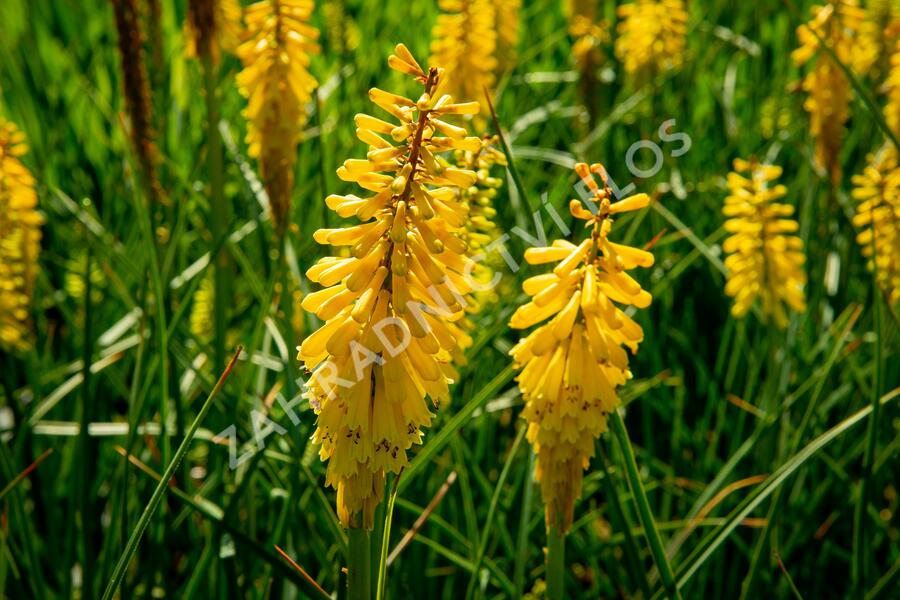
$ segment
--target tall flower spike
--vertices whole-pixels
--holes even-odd
[[[623,345],[635,353],[644,331],[618,305],[646,308],[653,298],[626,272],[634,267],[650,267],[655,262],[652,253],[609,241],[614,216],[648,206],[650,200],[646,194],[638,194],[614,203],[609,186],[599,187],[591,174],[606,175],[602,165],[576,164],[575,171],[591,192],[589,211],[577,199],[570,202],[570,213],[592,231],[589,237],[576,245],[564,240],[557,240],[549,247],[529,248],[524,255],[529,264],[557,263],[551,272],[531,277],[522,284],[531,301],[515,310],[509,326],[521,330],[543,322],[510,351],[520,372],[517,379],[526,403],[522,415],[528,422],[527,435],[538,456],[536,477],[540,481],[548,528],[565,533],[572,523],[575,500],[580,496],[582,477],[594,452],[595,439],[607,429],[607,415],[620,404],[616,388],[632,377]]]
[[[369,146],[366,159],[349,159],[336,171],[342,180],[353,182],[373,194],[363,198],[352,195],[330,195],[325,202],[343,218],[356,217],[362,223],[338,229],[320,229],[314,236],[319,243],[351,248],[348,258],[326,257],[308,270],[307,276],[325,288],[305,296],[302,306],[326,323],[303,341],[298,356],[312,372],[305,395],[318,415],[314,441],[320,444],[320,457],[328,462],[326,482],[337,490],[337,513],[345,527],[372,529],[374,510],[382,498],[385,472],[398,472],[407,464],[407,450],[420,440],[432,417],[424,398],[429,397],[435,405],[449,401],[448,385],[458,378],[449,360],[465,341],[456,324],[464,315],[472,265],[460,233],[466,224],[467,206],[459,200],[459,190],[476,182],[475,172],[439,164],[438,155],[452,151],[478,151],[482,141],[467,136],[464,128],[445,122],[445,117],[478,113],[478,102],[456,104],[449,95],[435,95],[445,71],[437,68],[422,69],[402,43],[388,59],[390,68],[413,77],[423,89],[417,101],[373,87],[368,97],[392,118],[392,122],[364,114],[356,115],[357,137]]]
[[[214,65],[220,62],[220,50],[233,55],[239,45],[242,32],[242,8],[237,0],[194,0],[189,3],[188,18],[185,22],[185,54],[187,58],[195,58],[204,53],[198,48],[208,48]]]
[[[852,196],[858,203],[853,223],[860,231],[856,239],[864,256],[869,259],[868,268],[873,269],[877,264],[877,280],[879,285],[888,295],[891,305],[900,302],[900,168],[898,164],[896,148],[887,144],[879,153],[872,157],[861,175],[854,175]]]
[[[164,201],[164,195],[157,177],[158,152],[154,141],[155,133],[152,126],[151,107],[147,70],[144,62],[143,37],[140,27],[136,0],[112,0],[118,36],[118,45],[122,70],[125,105],[130,121],[130,134],[142,181],[152,201]]]
[[[763,314],[772,318],[778,327],[785,328],[788,322],[785,304],[797,312],[805,311],[804,286],[806,282],[804,267],[805,259],[802,240],[792,234],[799,229],[797,221],[791,218],[794,212],[793,206],[775,201],[787,194],[784,185],[770,185],[783,173],[780,167],[739,159],[733,162],[734,172],[729,173],[727,181],[731,193],[726,198],[723,212],[727,219],[724,229],[732,235],[723,243],[723,250],[730,255],[724,261],[729,273],[725,293],[735,299],[731,311],[736,318],[744,317],[758,297],[761,302]]]
[[[446,73],[440,92],[446,92],[461,100],[478,101],[484,97],[485,89],[492,92],[498,63],[496,56],[497,33],[495,28],[496,16],[493,0],[439,0],[438,5],[443,12],[438,17],[433,33],[431,64],[444,68]]]
[[[259,159],[262,179],[269,198],[275,227],[281,232],[285,227],[292,195],[297,145],[301,138],[301,127],[308,121],[307,107],[318,84],[309,71],[310,55],[319,52],[318,31],[309,24],[314,6],[313,0],[263,0],[245,8],[248,37],[236,50],[245,68],[237,76],[238,89],[249,101],[244,113],[248,121],[247,141],[250,155]]]
[[[864,74],[872,64],[875,58],[866,37],[860,35],[865,14],[858,5],[857,0],[832,0],[827,5],[813,7],[813,19],[808,23],[798,27],[797,34],[800,45],[792,54],[793,61],[800,66],[812,61],[813,65],[802,81],[801,88],[808,94],[803,106],[810,116],[810,130],[815,142],[816,160],[820,167],[828,172],[834,185],[838,184],[841,178],[841,168],[839,159],[844,127],[850,115],[851,88],[849,82],[841,69],[826,51],[820,51],[819,38],[823,39],[834,52],[839,60],[858,74]]]
[[[615,54],[623,64],[626,73],[644,80],[650,80],[660,73],[680,68],[683,63],[688,14],[682,0],[636,0],[632,3],[619,6],[617,12],[621,21],[617,27],[618,37],[615,43]]]
[[[0,118],[0,347],[4,352],[27,349],[31,344],[29,315],[37,273],[40,248],[42,218],[38,211],[33,177],[19,159],[27,151],[24,135],[11,123]]]

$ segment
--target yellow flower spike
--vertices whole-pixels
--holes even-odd
[[[314,6],[313,0],[263,0],[247,7],[245,13],[248,35],[235,51],[244,67],[237,77],[238,89],[248,101],[244,114],[248,121],[247,141],[250,155],[259,160],[262,179],[270,201],[273,220],[277,230],[283,231],[290,208],[297,146],[301,138],[301,127],[308,121],[307,107],[318,84],[309,71],[310,55],[319,53],[318,31],[309,24]]]
[[[423,69],[404,45],[397,46],[388,66],[416,81],[423,91],[418,102],[377,88],[370,91],[370,99],[390,116],[386,119],[357,114],[358,138],[368,140],[367,160],[348,159],[338,171],[341,178],[371,192],[370,197],[329,196],[325,203],[343,217],[357,217],[361,224],[315,232],[316,241],[330,245],[353,246],[352,258],[325,258],[309,269],[306,276],[326,287],[305,297],[303,308],[326,320],[324,324],[301,343],[299,358],[312,373],[305,394],[318,415],[314,440],[321,445],[320,457],[328,462],[326,482],[337,490],[338,515],[345,527],[372,529],[375,508],[382,498],[385,473],[398,472],[407,464],[407,449],[421,442],[422,429],[430,425],[431,415],[424,400],[428,397],[436,405],[449,399],[448,386],[457,375],[448,362],[472,341],[457,325],[470,288],[464,232],[467,207],[460,191],[477,180],[476,173],[461,166],[449,167],[440,155],[473,147],[463,128],[441,121],[449,116],[478,112],[473,104],[454,104],[452,97],[435,94],[447,72],[438,68]]]
[[[775,201],[787,194],[784,186],[771,184],[782,174],[779,167],[738,159],[734,161],[734,170],[727,177],[730,194],[725,200],[723,214],[728,218],[724,227],[731,235],[722,246],[728,256],[724,262],[729,272],[725,292],[734,299],[731,313],[738,318],[744,317],[758,297],[763,314],[781,328],[787,327],[788,320],[785,305],[798,312],[805,311],[804,286],[806,282],[802,241],[796,236],[784,235],[798,230],[798,223],[792,218],[794,211],[792,206]]]
[[[440,89],[463,101],[479,101],[484,98],[485,90],[492,94],[495,81],[495,74],[498,64],[496,56],[497,37],[495,0],[438,0],[438,6],[442,12],[438,17],[432,32],[431,53],[431,63],[447,70]],[[482,104],[481,109],[486,111],[486,106]]]
[[[184,24],[185,52],[186,58],[197,58],[201,53],[198,48],[208,44],[213,64],[218,64],[220,60],[220,51],[233,55],[240,43],[240,39],[243,32],[242,9],[238,0],[200,0],[189,3],[188,17]],[[207,41],[200,38],[204,35],[211,35],[213,39]]]
[[[853,222],[859,232],[856,239],[862,253],[868,260],[868,268],[874,271],[877,264],[877,282],[887,295],[892,306],[900,301],[900,166],[895,148],[887,144],[879,153],[869,158],[869,163],[862,173],[852,178],[853,186],[852,197],[858,202]]]
[[[800,46],[792,52],[792,58],[797,65],[802,66],[811,62],[812,66],[802,81],[801,86],[807,97],[803,105],[810,117],[810,130],[815,142],[815,153],[818,166],[828,172],[834,186],[840,182],[841,172],[839,157],[845,124],[849,118],[852,92],[849,82],[841,69],[832,59],[828,52],[820,51],[819,37],[824,40],[842,63],[859,75],[865,74],[877,58],[877,50],[869,36],[862,35],[865,13],[856,0],[832,0],[826,5],[812,7],[813,20],[796,28]]]
[[[607,415],[620,404],[615,389],[631,377],[623,344],[634,352],[643,337],[642,329],[622,311],[629,305],[645,307],[649,304],[649,295],[623,271],[637,266],[648,267],[653,264],[652,254],[608,241],[612,226],[612,217],[609,210],[612,193],[605,183],[600,188],[591,173],[605,173],[601,166],[579,163],[574,170],[585,182],[599,211],[594,215],[575,199],[571,204],[573,215],[585,221],[591,235],[578,245],[559,239],[549,247],[528,249],[524,256],[530,264],[559,263],[552,272],[528,278],[522,287],[532,300],[517,309],[510,321],[511,328],[522,329],[542,323],[511,350],[519,374],[517,380],[526,403],[522,415],[529,423],[527,436],[537,452],[537,473],[545,505],[547,527],[565,533],[572,524],[575,500],[580,496],[583,473],[593,455],[594,441],[607,428]],[[621,212],[646,207],[646,200],[633,197],[617,203]]]
[[[617,27],[618,36],[615,42],[615,54],[622,63],[626,72],[642,81],[652,80],[659,74],[680,68],[684,61],[684,53],[688,14],[682,0],[636,0],[628,4],[620,5],[617,11],[620,21]]]
[[[27,350],[31,345],[30,311],[33,299],[34,287],[39,267],[38,260],[40,249],[42,217],[38,210],[38,200],[34,189],[35,180],[19,158],[27,152],[25,137],[12,123],[0,118],[0,349],[6,352]]]

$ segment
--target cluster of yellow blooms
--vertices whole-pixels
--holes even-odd
[[[244,15],[249,35],[235,51],[245,67],[237,76],[238,89],[249,101],[244,113],[248,121],[247,141],[250,155],[259,159],[262,178],[270,201],[274,223],[279,230],[283,230],[290,207],[297,147],[301,137],[301,128],[308,118],[306,106],[318,84],[309,71],[310,55],[318,52],[318,31],[309,24],[314,6],[313,0],[263,0],[246,8]]]
[[[810,116],[810,130],[815,142],[815,155],[820,167],[827,171],[835,185],[841,180],[840,152],[844,126],[850,115],[851,88],[847,77],[826,51],[820,51],[819,37],[825,41],[841,62],[858,74],[866,73],[877,58],[877,51],[871,42],[871,36],[864,35],[865,11],[859,7],[856,0],[832,0],[828,5],[813,7],[813,19],[796,30],[801,45],[791,54],[795,63],[801,66],[813,60],[814,64],[802,81],[802,89],[808,94],[803,106]]]
[[[0,118],[0,347],[4,352],[25,349],[30,346],[29,315],[34,285],[38,269],[41,234],[40,228],[43,220],[37,209],[37,198],[32,175],[19,159],[27,151],[24,136],[13,124]]]
[[[679,68],[683,62],[688,14],[684,6],[683,0],[637,0],[620,6],[617,11],[620,21],[617,27],[618,35],[615,44],[615,54],[623,64],[626,73],[636,76],[640,80],[648,80],[660,73]]]
[[[574,503],[580,493],[583,473],[593,455],[595,439],[607,428],[607,415],[619,405],[616,388],[632,377],[623,345],[635,353],[644,331],[618,305],[646,308],[653,298],[626,272],[634,267],[652,267],[654,260],[652,253],[609,241],[613,222],[612,216],[649,206],[649,196],[640,193],[615,203],[607,183],[600,189],[591,173],[606,175],[601,165],[578,164],[574,169],[590,190],[594,213],[577,200],[570,201],[570,213],[591,229],[591,235],[578,245],[559,239],[552,246],[526,249],[525,258],[529,264],[557,263],[552,272],[531,277],[522,286],[532,300],[515,311],[509,326],[520,330],[547,321],[524,338],[510,352],[520,373],[517,379],[526,403],[522,416],[529,422],[527,435],[538,456],[537,473],[545,505],[547,526],[566,532],[572,523]]]
[[[799,230],[798,222],[792,218],[794,210],[793,206],[775,201],[787,194],[784,185],[770,185],[783,173],[780,167],[739,159],[735,159],[733,172],[729,173],[727,181],[730,192],[725,201],[723,212],[727,219],[725,229],[732,235],[724,242],[723,250],[730,255],[724,261],[729,273],[725,293],[734,298],[731,314],[740,319],[750,310],[756,298],[760,299],[763,313],[772,318],[777,327],[786,327],[788,320],[784,304],[799,312],[805,310],[804,286],[806,282],[804,267],[805,259],[802,240],[798,236],[788,235]]]
[[[475,172],[441,164],[438,155],[452,151],[477,152],[483,147],[480,138],[468,137],[465,129],[444,121],[446,116],[478,114],[478,102],[455,103],[449,95],[439,93],[444,70],[433,67],[424,71],[402,43],[389,58],[388,66],[415,79],[424,89],[416,101],[373,87],[368,97],[398,122],[394,123],[364,114],[356,115],[357,137],[369,146],[366,159],[348,159],[338,171],[340,179],[351,181],[374,194],[363,199],[354,195],[330,195],[325,203],[341,217],[357,217],[361,224],[337,229],[320,229],[314,237],[320,243],[351,248],[349,257],[326,257],[308,270],[307,276],[325,288],[306,297],[301,305],[326,323],[303,341],[298,356],[312,372],[305,395],[318,414],[314,442],[321,444],[320,457],[328,462],[326,482],[337,490],[337,512],[344,526],[372,528],[374,509],[382,498],[385,472],[399,472],[407,462],[407,449],[421,440],[422,428],[429,425],[432,417],[424,398],[428,397],[436,404],[449,401],[448,384],[458,378],[450,359],[469,339],[456,323],[464,317],[472,264],[460,234],[465,228],[468,210],[458,193],[476,183]]]
[[[853,223],[860,230],[856,239],[862,253],[869,259],[868,268],[875,270],[878,283],[888,296],[892,305],[900,301],[900,162],[897,150],[891,142],[887,142],[880,150],[869,157],[868,164],[861,174],[853,176],[853,186],[852,197],[858,201]],[[884,108],[884,118],[895,135],[900,135],[900,41],[897,41],[897,50],[891,55],[889,72],[885,83],[887,102]]]
[[[189,17],[185,22],[184,32],[185,36],[185,57],[190,58],[198,57],[203,53],[198,49],[208,45],[213,63],[218,64],[220,60],[220,50],[233,55],[239,46],[242,33],[242,8],[237,0],[196,0],[189,3]],[[212,34],[214,39],[208,41],[201,39],[203,35]]]
[[[439,0],[438,4],[442,12],[438,17],[432,33],[431,54],[430,63],[445,69],[445,78],[440,91],[448,93],[462,100],[482,100],[486,91],[492,92],[498,63],[496,55],[497,37],[493,0]]]
[[[877,282],[887,294],[892,305],[900,300],[900,168],[895,147],[885,147],[873,158],[861,174],[853,177],[853,198],[858,201],[853,223],[860,231],[856,238],[862,252],[869,260],[869,269],[877,268]]]

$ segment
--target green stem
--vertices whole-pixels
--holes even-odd
[[[349,529],[348,562],[348,600],[371,600],[371,553],[369,532],[363,528],[355,527]]]
[[[221,135],[218,128],[219,116],[219,107],[216,76],[218,71],[208,53],[203,59],[206,109],[207,113],[207,163],[210,181],[210,205],[211,213],[210,224],[214,242],[213,247],[218,248],[213,260],[214,272],[214,351],[215,369],[221,368],[225,361],[226,333],[227,291],[228,287],[227,274],[228,261],[226,248],[222,242],[226,234],[226,220],[227,208],[224,203],[223,178],[223,159]]]
[[[623,421],[617,411],[612,411],[609,421],[612,425],[612,429],[621,449],[625,464],[625,469],[631,491],[638,509],[639,516],[656,565],[659,571],[669,598],[682,599],[680,594],[651,510],[638,470],[633,450]]]
[[[564,592],[565,550],[565,538],[566,534],[559,529],[556,525],[548,527],[547,540],[548,543],[546,561],[547,561],[547,598],[550,600],[561,600],[565,597]]]

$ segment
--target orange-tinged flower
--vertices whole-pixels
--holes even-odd
[[[591,229],[591,236],[577,244],[557,239],[550,247],[529,248],[524,255],[529,264],[557,263],[553,271],[526,279],[522,288],[532,299],[515,311],[509,325],[520,330],[542,323],[510,351],[520,372],[517,379],[526,403],[522,416],[529,422],[527,435],[537,454],[537,473],[545,505],[547,526],[566,532],[571,525],[575,500],[580,496],[582,476],[593,455],[595,440],[607,427],[607,415],[620,404],[616,389],[632,376],[623,346],[635,352],[644,335],[642,329],[620,306],[648,307],[653,298],[626,272],[637,267],[652,267],[655,257],[649,252],[609,241],[615,215],[646,207],[651,199],[643,193],[615,202],[608,186],[599,187],[591,173],[606,174],[601,165],[577,164],[575,170],[590,189],[594,213],[577,200],[570,201],[570,213]]]

